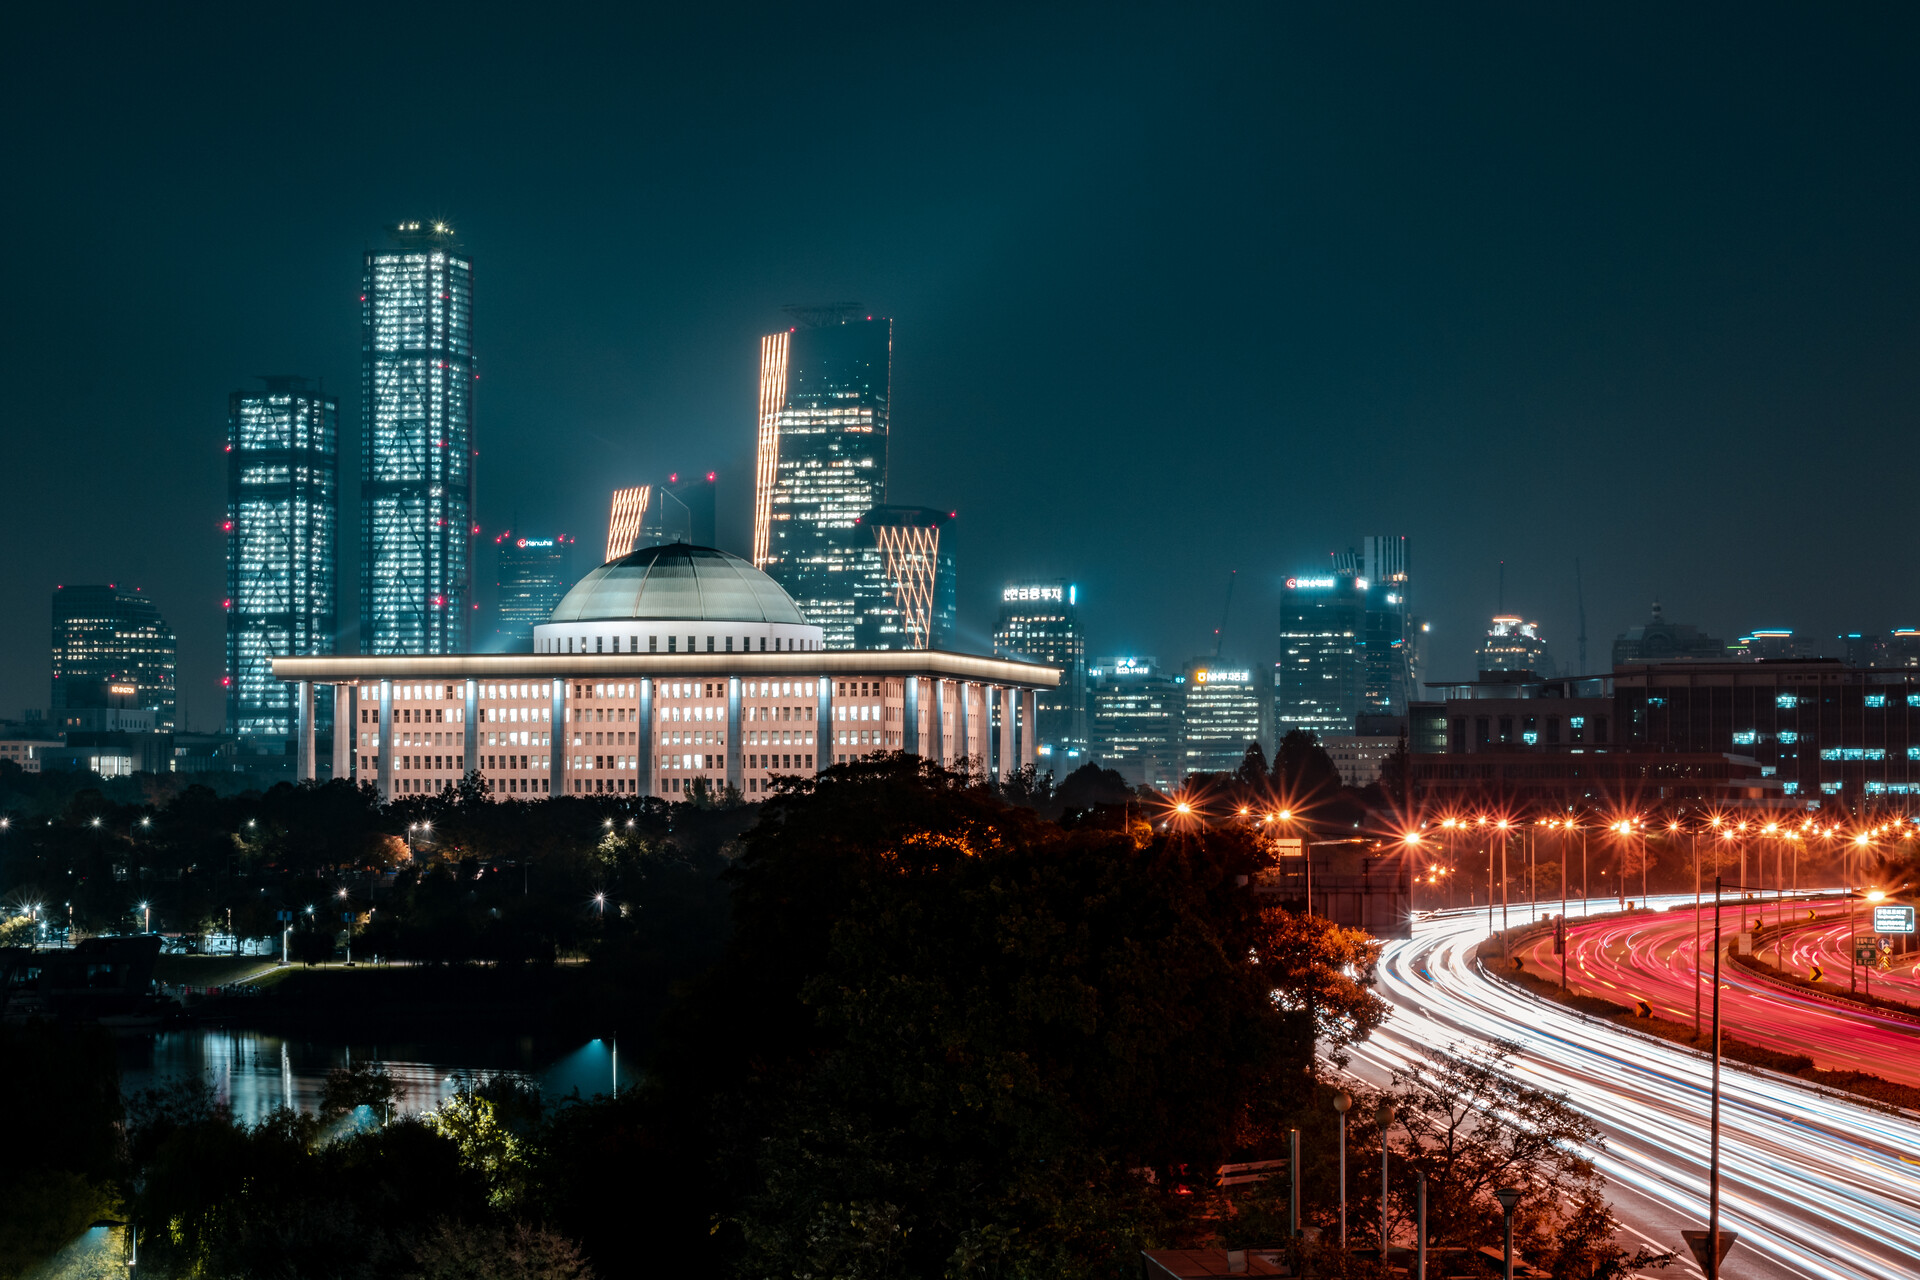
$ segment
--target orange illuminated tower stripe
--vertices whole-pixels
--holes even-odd
[[[895,583],[896,606],[900,609],[911,649],[930,648],[934,584],[938,560],[939,527],[935,526],[876,525],[874,530],[877,542],[883,554],[885,575]]]
[[[755,568],[763,568],[770,560],[770,531],[772,503],[778,460],[778,421],[786,399],[789,333],[783,332],[764,337],[762,343],[752,552],[751,559]]]
[[[626,556],[634,550],[648,505],[651,486],[644,485],[613,492],[606,555],[606,560],[611,561]]]

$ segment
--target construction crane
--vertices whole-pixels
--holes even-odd
[[[1222,620],[1221,625],[1215,630],[1216,644],[1213,660],[1217,663],[1221,656],[1224,639],[1224,631],[1229,619],[1232,597],[1235,583],[1237,579],[1237,570],[1232,570],[1230,574]]]
[[[1580,560],[1576,557],[1576,587],[1579,629],[1577,639],[1579,674],[1583,675],[1587,674],[1587,641],[1583,586],[1581,578]]]

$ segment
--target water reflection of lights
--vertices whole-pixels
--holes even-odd
[[[503,1075],[537,1085],[550,1100],[561,1099],[577,1088],[582,1098],[627,1089],[637,1081],[611,1041],[591,1041],[574,1048],[537,1051],[533,1039],[477,1044],[349,1044],[295,1040],[244,1030],[198,1030],[157,1034],[150,1042],[129,1042],[123,1064],[123,1091],[129,1094],[184,1078],[206,1079],[212,1086],[216,1099],[231,1107],[236,1119],[253,1123],[281,1106],[316,1112],[328,1071],[353,1064],[378,1063],[395,1079],[402,1114],[436,1108],[468,1080]]]

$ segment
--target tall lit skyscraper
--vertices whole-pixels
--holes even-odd
[[[1089,723],[1092,756],[1102,767],[1114,769],[1129,783],[1163,789],[1177,785],[1183,777],[1182,750],[1183,685],[1158,672],[1156,659],[1132,656],[1097,659],[1090,668]]]
[[[1477,672],[1506,671],[1526,671],[1541,676],[1551,676],[1557,673],[1537,622],[1529,622],[1516,615],[1500,615],[1494,617],[1486,638],[1475,651],[1475,663]]]
[[[334,653],[336,634],[335,530],[338,495],[338,403],[300,377],[278,375],[265,378],[262,392],[234,392],[229,396],[228,487],[226,526],[226,730],[245,739],[291,739],[297,728],[291,685],[273,678],[271,658]]]
[[[547,623],[554,608],[577,581],[572,568],[573,538],[563,535],[532,539],[509,531],[495,538],[496,570],[496,607],[495,650],[502,652],[518,652],[531,648],[535,627]]]
[[[1365,602],[1357,653],[1359,668],[1359,710],[1361,714],[1405,715],[1407,701],[1417,691],[1414,634],[1415,624],[1410,616],[1410,546],[1407,537],[1368,535],[1361,540],[1361,548],[1333,556],[1336,573],[1352,577]]]
[[[390,228],[390,247],[366,252],[364,263],[360,595],[360,650],[370,654],[449,653],[467,650],[470,631],[475,442],[473,432],[472,272],[470,260],[457,248],[452,228],[441,222],[404,222]]]
[[[752,561],[789,592],[810,623],[822,627],[827,649],[854,647],[856,621],[856,563],[871,544],[854,532],[860,516],[886,501],[891,347],[891,320],[855,316],[848,306],[794,312],[800,326],[762,339]]]
[[[57,723],[63,710],[133,706],[154,711],[154,730],[169,733],[176,731],[176,640],[154,603],[136,588],[130,591],[109,585],[61,586],[53,592],[51,639],[52,663],[51,706]]]
[[[1042,762],[1053,762],[1059,771],[1074,768],[1089,748],[1087,716],[1087,672],[1085,640],[1077,618],[1077,586],[1063,580],[1011,583],[1003,586],[1000,612],[993,635],[995,653],[1058,666],[1064,674],[1057,689],[1043,689],[1036,696],[1036,728]]]
[[[1307,729],[1321,735],[1352,733],[1362,702],[1362,651],[1367,615],[1366,589],[1353,573],[1328,573],[1287,578],[1283,588],[1279,634],[1280,654],[1274,678],[1274,733],[1277,739],[1294,729]]]
[[[1257,671],[1243,665],[1197,659],[1186,667],[1182,687],[1181,738],[1181,774],[1231,772],[1240,766],[1250,745],[1262,742],[1267,736],[1268,693]]]
[[[863,514],[850,534],[865,541],[850,559],[851,572],[846,574],[853,587],[856,620],[852,647],[863,649],[952,649],[957,622],[957,597],[952,540],[948,525],[951,513],[920,507],[888,506],[873,508]]]

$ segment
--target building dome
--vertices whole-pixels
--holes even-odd
[[[808,623],[790,596],[767,575],[743,559],[716,549],[677,542],[643,548],[594,568],[569,590],[544,624],[536,628],[537,652],[683,652],[714,637],[717,651],[729,651],[736,641],[744,651],[762,637],[775,641],[774,648],[819,649],[820,629]]]

